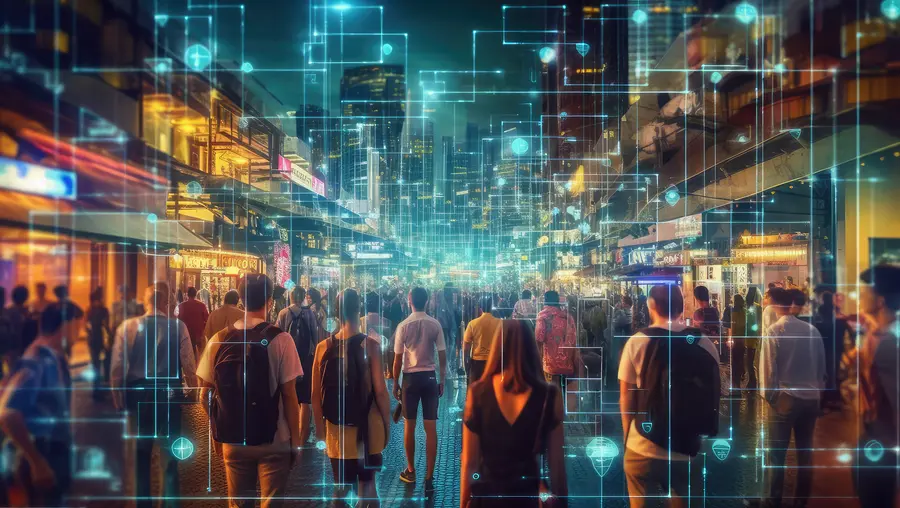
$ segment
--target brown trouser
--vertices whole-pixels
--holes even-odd
[[[684,508],[690,506],[702,506],[703,502],[702,465],[701,461],[685,461],[658,459],[643,456],[627,448],[624,458],[624,467],[631,508],[642,508],[668,505],[673,508]]]
[[[260,486],[260,499],[262,508],[273,508],[283,505],[291,467],[290,444],[276,444],[255,446],[223,445],[223,451],[230,508],[253,508],[257,497],[257,478]]]

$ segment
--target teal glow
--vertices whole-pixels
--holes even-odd
[[[542,47],[539,52],[539,58],[543,63],[548,64],[553,61],[556,57],[556,52],[553,48],[549,47]]]
[[[199,44],[194,44],[185,50],[185,62],[190,69],[196,72],[202,72],[212,63],[212,56],[210,51],[206,46]]]
[[[609,470],[613,461],[619,454],[619,450],[617,446],[613,441],[606,437],[600,436],[591,440],[586,447],[586,455],[590,459],[595,472],[602,478]]]
[[[147,214],[146,219],[148,223],[153,224],[157,223],[158,219],[157,215],[154,213],[151,213]]]
[[[720,72],[716,71],[712,73],[711,72],[710,79],[711,83],[716,84],[720,82],[723,78],[723,76]]]
[[[514,155],[520,156],[526,154],[529,148],[529,143],[524,138],[518,137],[513,140],[511,145],[511,149]]]
[[[892,20],[897,20],[900,16],[900,2],[897,0],[884,0],[881,4],[880,8],[882,13],[887,19]]]
[[[203,190],[201,184],[196,181],[190,181],[186,186],[186,191],[188,196],[192,198],[196,198],[200,196]]]
[[[718,439],[713,442],[712,446],[712,450],[714,454],[718,460],[722,461],[726,460],[730,452],[731,448],[730,443],[726,440],[722,439]]]
[[[251,73],[254,69],[252,64],[248,62],[244,62],[241,67],[241,71],[245,73]]]
[[[382,52],[385,56],[389,55],[393,52],[393,48],[391,44],[385,43],[382,47]]]
[[[883,445],[879,441],[875,440],[869,440],[864,447],[864,454],[867,459],[871,462],[878,462],[884,455],[885,451]]]
[[[640,25],[646,23],[648,19],[648,14],[643,10],[637,8],[632,15],[632,20],[635,24]]]
[[[171,449],[173,456],[179,460],[185,460],[193,454],[194,450],[194,446],[191,441],[184,437],[180,437],[174,441]]]
[[[748,24],[755,21],[758,15],[757,8],[751,4],[745,2],[738,5],[735,11],[735,14],[737,18],[741,23]]]
[[[588,52],[590,50],[590,46],[589,44],[584,42],[580,42],[575,44],[576,50],[581,56],[585,56]]]

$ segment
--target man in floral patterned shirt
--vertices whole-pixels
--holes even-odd
[[[561,306],[559,293],[555,291],[546,291],[544,295],[544,307],[538,315],[536,322],[536,339],[544,373],[549,381],[561,387],[566,394],[567,410],[575,411],[577,398],[574,392],[577,390],[577,382],[574,377],[582,371],[583,365],[576,342],[577,330],[573,317]]]

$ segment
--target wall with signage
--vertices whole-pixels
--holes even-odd
[[[236,269],[242,272],[259,273],[263,267],[260,258],[250,255],[235,253],[208,251],[182,251],[178,254],[170,258],[170,267],[177,269],[225,271],[227,269]]]

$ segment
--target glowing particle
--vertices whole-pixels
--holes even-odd
[[[723,77],[721,73],[717,71],[711,73],[710,78],[711,83],[715,84],[719,83],[722,79]]]
[[[635,24],[640,25],[646,23],[648,19],[648,14],[643,10],[637,8],[632,15],[632,20]]]
[[[556,59],[556,50],[550,47],[542,47],[539,52],[539,58],[543,63],[548,64]]]
[[[186,186],[186,192],[189,197],[195,198],[199,197],[202,193],[202,187],[200,183],[196,181],[190,181]]]
[[[878,462],[884,455],[885,451],[883,445],[879,441],[875,440],[869,440],[864,447],[864,454],[867,459],[871,462]]]
[[[289,280],[284,283],[283,287],[284,287],[286,291],[290,292],[297,285],[291,280]]]
[[[520,156],[526,154],[529,148],[529,143],[524,138],[518,137],[513,140],[511,144],[511,149],[514,155]]]
[[[549,500],[551,496],[549,492],[545,491],[541,491],[539,494],[540,501],[545,503]]]
[[[97,373],[93,367],[89,366],[82,371],[81,377],[82,379],[89,382],[94,381],[97,377]]]
[[[158,219],[157,215],[154,213],[149,213],[146,218],[148,222],[149,223],[153,224],[157,223]]]
[[[337,4],[332,7],[336,10],[342,11],[350,9],[352,7],[348,4]]]
[[[735,14],[737,18],[741,23],[748,24],[756,20],[758,12],[755,6],[749,3],[745,2],[740,4],[736,7]]]
[[[741,134],[737,136],[736,141],[739,143],[747,143],[749,140],[748,136],[745,135],[745,134]]]
[[[851,462],[852,458],[852,456],[849,452],[845,451],[842,451],[841,453],[836,456],[837,460],[842,463],[847,463]]]
[[[497,185],[500,187],[503,187],[507,182],[505,178],[504,177],[500,177],[497,181]]]
[[[773,70],[777,73],[783,73],[786,71],[786,67],[783,63],[779,63],[774,66]]]
[[[900,2],[897,0],[884,0],[881,4],[880,8],[883,15],[890,20],[897,20],[900,16]]]
[[[616,444],[608,438],[602,437],[596,437],[590,441],[586,447],[586,452],[587,456],[591,461],[593,467],[598,475],[602,477],[608,472],[613,461],[619,454],[619,450]]]
[[[551,210],[551,214],[554,216],[555,216],[559,215],[560,211],[561,210],[557,207],[555,207]]]
[[[590,223],[589,225],[587,222],[583,222],[579,224],[578,229],[579,229],[581,233],[585,235],[590,234],[591,230]]]
[[[167,23],[169,19],[169,15],[167,14],[157,14],[153,17],[159,26],[164,27]]]
[[[164,62],[159,62],[155,65],[154,69],[156,73],[165,73],[169,71],[168,63]]]
[[[671,206],[675,206],[680,200],[680,194],[678,190],[674,187],[669,187],[666,191],[664,195],[664,201]]]
[[[249,62],[244,62],[241,67],[241,71],[245,73],[251,73],[254,69],[252,64]]]
[[[316,446],[317,450],[322,451],[323,451],[326,449],[326,445],[325,441],[322,441],[320,440],[316,442]]]
[[[562,119],[565,119],[567,116],[567,112],[563,111],[559,113],[559,117]]]
[[[391,44],[387,43],[385,43],[382,47],[382,52],[385,56],[389,55],[393,52],[393,48]]]
[[[185,61],[188,67],[194,71],[201,72],[205,70],[212,62],[212,56],[208,48],[200,44],[194,44],[185,50]]]
[[[585,56],[588,52],[590,50],[590,46],[589,44],[584,42],[580,42],[575,44],[576,50],[581,56]]]
[[[194,446],[191,441],[184,437],[180,437],[174,441],[171,449],[173,456],[179,460],[184,460],[190,457],[194,451]]]
[[[712,446],[712,450],[717,459],[721,461],[726,460],[728,456],[731,449],[730,443],[726,440],[722,439],[718,439],[713,442]]]

